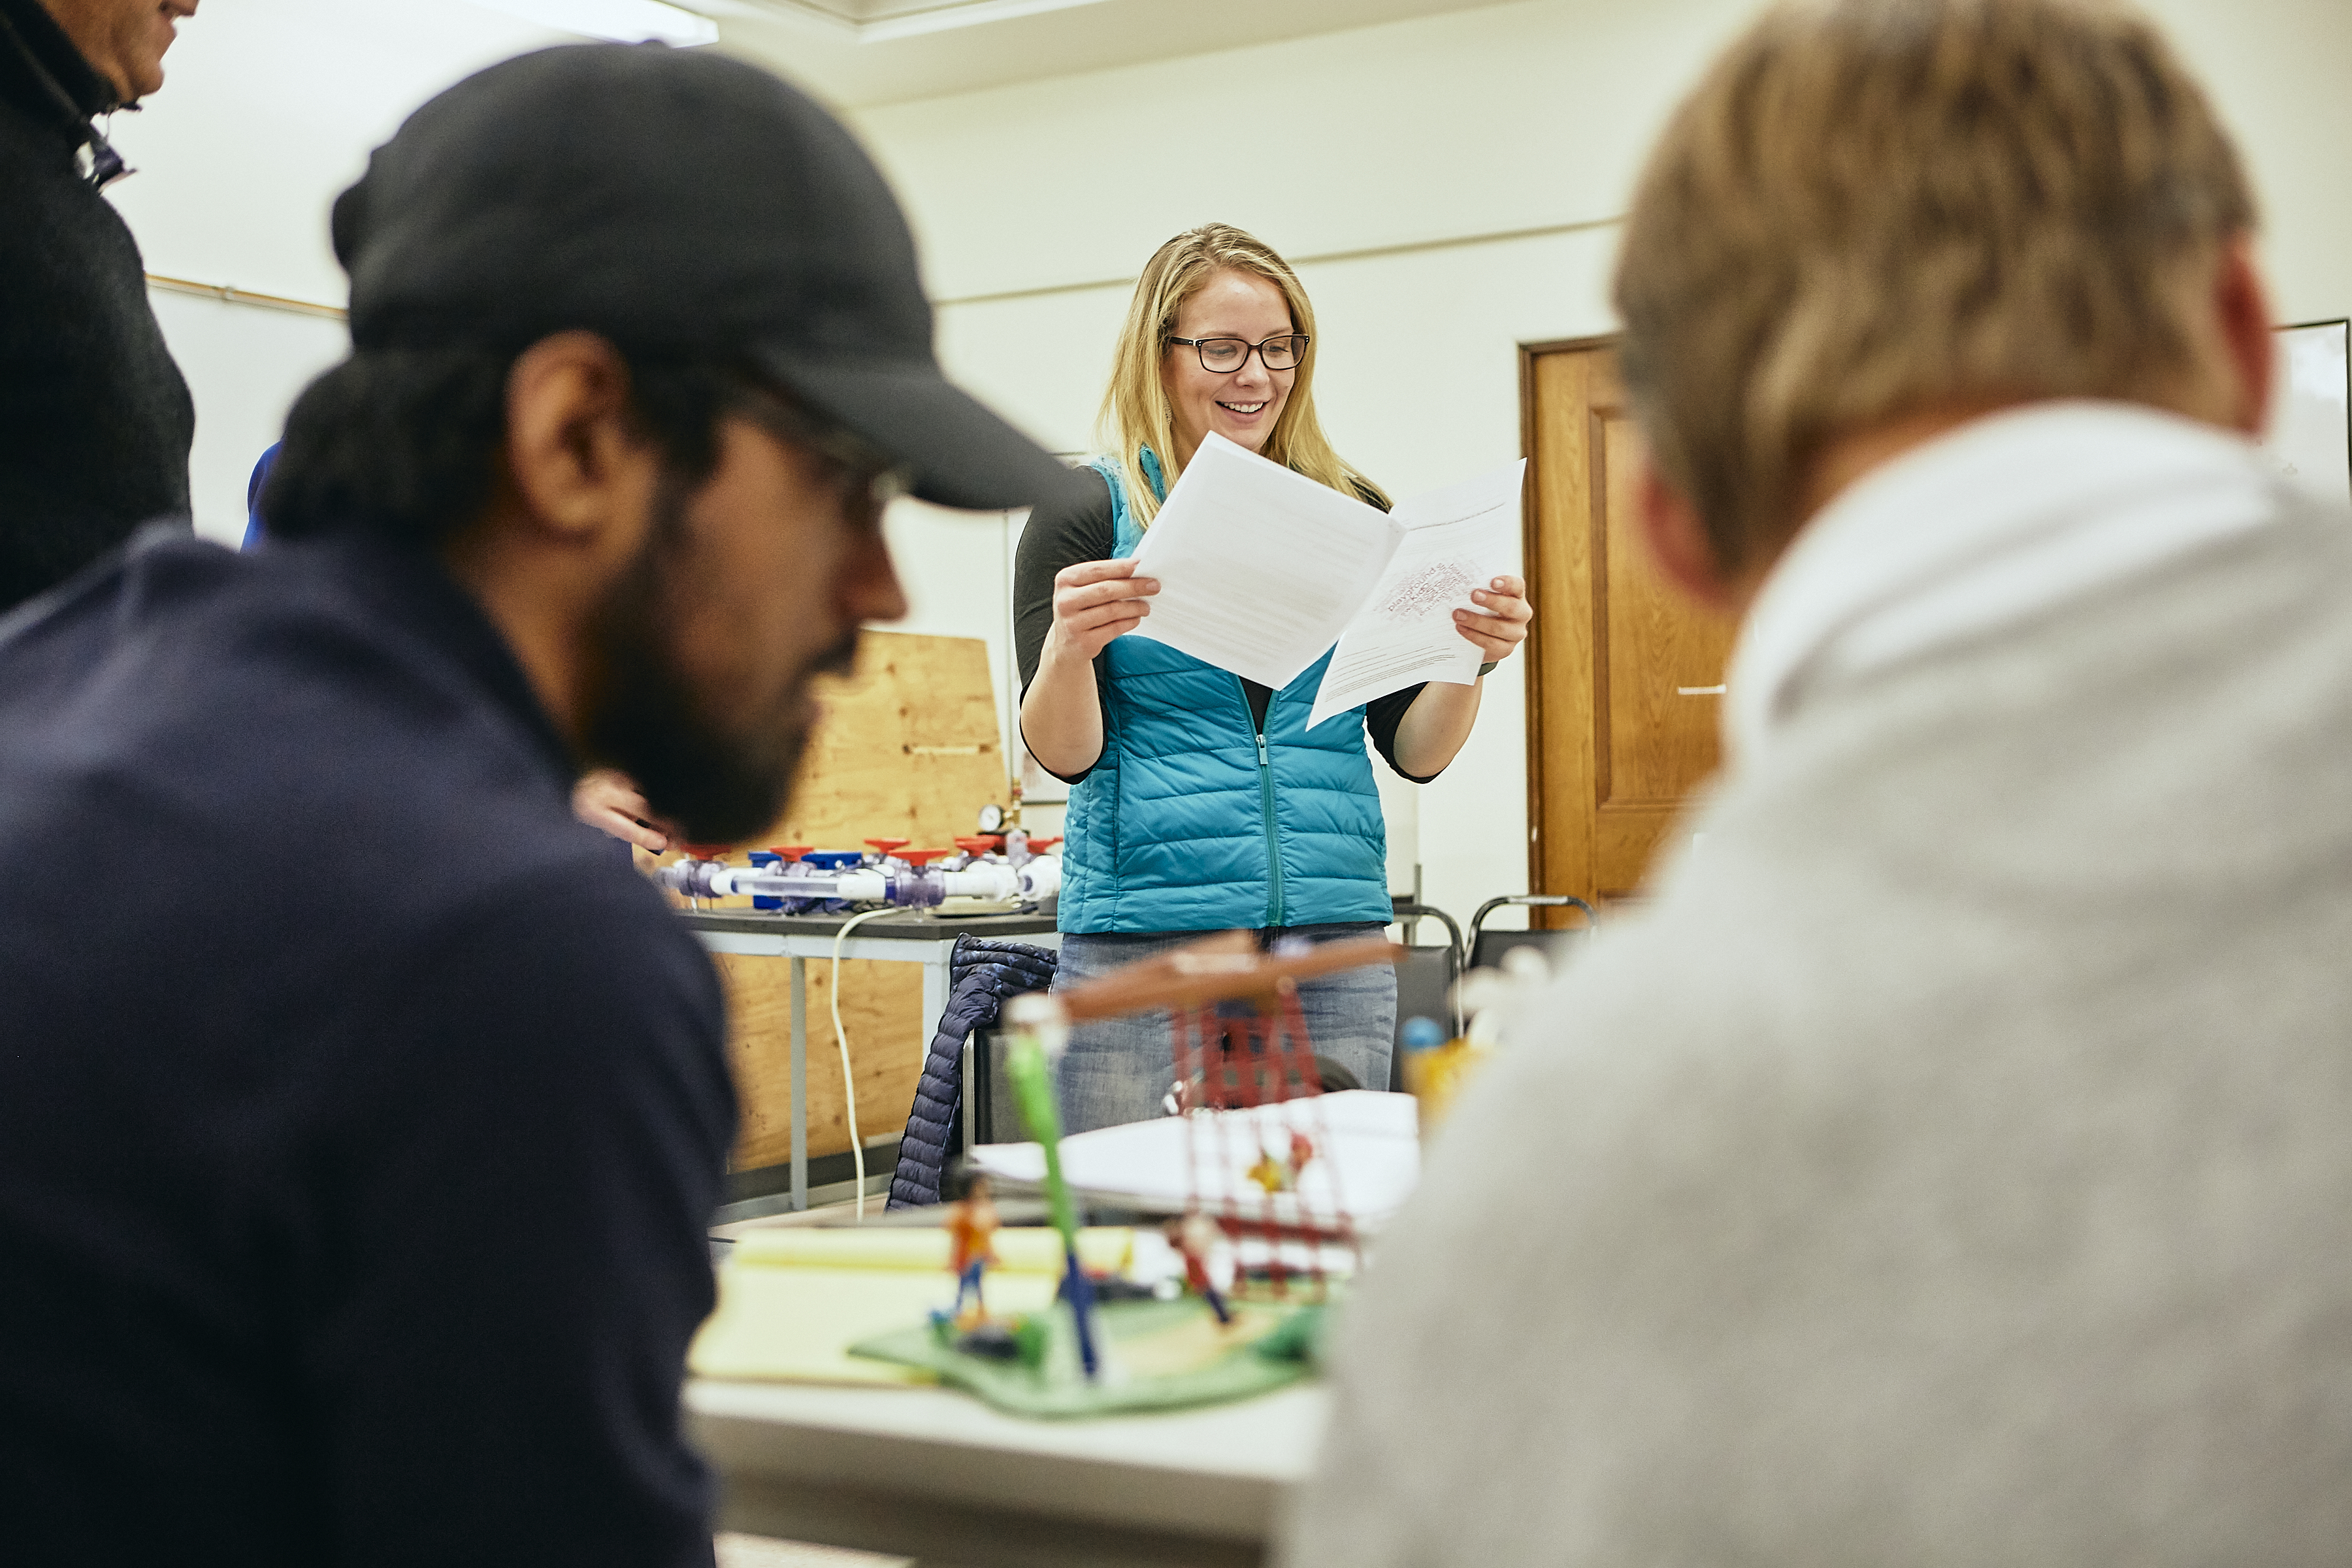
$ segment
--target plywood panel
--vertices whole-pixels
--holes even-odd
[[[784,818],[757,840],[855,848],[866,837],[903,837],[940,847],[974,831],[980,807],[1008,801],[1007,779],[985,642],[979,639],[868,632],[863,637],[856,675],[823,683],[818,694],[823,714]]]
[[[729,852],[738,865],[745,849],[782,843],[858,849],[867,837],[906,837],[919,845],[942,847],[975,830],[981,807],[1007,801],[1006,778],[985,642],[971,639],[867,631],[862,638],[856,673],[819,686],[821,718],[783,818]],[[719,961],[730,998],[730,1047],[742,1111],[735,1168],[756,1169],[789,1159],[789,960],[722,954]],[[923,1039],[919,965],[850,961],[843,963],[843,1015],[850,1040],[861,1136],[869,1139],[902,1129],[919,1077]],[[847,1151],[839,1061],[829,1016],[830,964],[808,962],[810,1149],[817,1154]],[[716,901],[716,907],[748,907],[740,898]]]
[[[721,954],[717,957],[729,998],[730,1057],[742,1110],[733,1165],[740,1170],[783,1163],[790,1158],[790,960]],[[925,1047],[920,1017],[921,968],[917,964],[847,960],[842,965],[843,1022],[850,1038],[860,1137],[866,1141],[901,1131],[911,1106]],[[824,960],[807,961],[809,1145],[812,1154],[841,1153],[849,1148],[840,1058],[830,1016],[831,964]]]
[[[821,714],[784,814],[776,823],[728,849],[729,858],[742,865],[744,851],[781,844],[806,844],[819,848],[862,849],[866,837],[905,837],[919,846],[950,847],[956,837],[973,834],[982,806],[1008,801],[1007,783],[984,641],[868,631],[863,635],[856,675],[819,680],[815,692]],[[749,907],[748,898],[712,900],[706,908]]]

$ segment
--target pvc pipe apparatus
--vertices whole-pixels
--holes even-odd
[[[690,899],[751,895],[757,908],[792,913],[840,910],[859,903],[915,909],[934,907],[949,897],[1039,904],[1057,893],[1061,868],[1058,856],[1033,853],[1028,839],[1017,832],[1003,837],[1004,852],[997,855],[972,846],[960,851],[903,848],[906,839],[868,840],[877,847],[869,854],[786,846],[751,852],[751,867],[740,868],[688,850],[689,858],[656,870],[660,884]]]

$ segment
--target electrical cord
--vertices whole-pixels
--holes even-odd
[[[851,916],[838,928],[834,941],[831,963],[830,1006],[844,1076],[843,1089],[845,1116],[854,1163],[856,1217],[861,1225],[866,1212],[866,1170],[862,1143],[857,1124],[853,1073],[841,1008],[841,966],[844,942],[850,931],[862,922],[895,910],[887,906]]]

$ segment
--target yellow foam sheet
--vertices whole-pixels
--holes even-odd
[[[688,1363],[695,1375],[719,1379],[897,1384],[930,1383],[929,1372],[848,1356],[848,1344],[920,1323],[955,1300],[955,1279],[946,1271],[951,1243],[944,1229],[833,1230],[780,1228],[743,1236],[719,1273],[719,1303],[695,1340]],[[1062,1267],[1060,1238],[1050,1229],[1000,1230],[993,1244],[1000,1263],[986,1273],[984,1289],[988,1309],[997,1314],[1042,1310],[1054,1300]],[[1097,1227],[1080,1232],[1080,1259],[1091,1272],[1122,1270],[1132,1253],[1132,1233],[1123,1228]]]

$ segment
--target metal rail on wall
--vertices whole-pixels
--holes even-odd
[[[175,293],[213,299],[219,302],[341,321],[347,318],[347,311],[341,307],[271,294],[245,290],[229,284],[214,284],[147,272],[144,279],[150,288]]]

